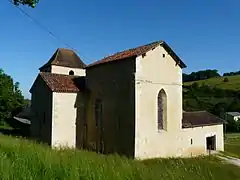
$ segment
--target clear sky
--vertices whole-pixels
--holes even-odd
[[[189,0],[154,0],[150,1],[142,0],[123,0],[119,1],[105,0],[41,0],[35,9],[21,7],[62,40],[78,50],[80,56],[87,64],[93,61],[118,51],[144,44],[158,40],[164,40],[169,44],[188,66],[184,71],[188,73],[194,71],[205,69],[218,69],[220,73],[240,70],[240,63],[239,59],[240,47],[240,0],[201,0],[197,1]],[[6,0],[1,0],[0,5],[0,67],[16,81],[20,82],[20,87],[26,97],[30,98],[29,90],[38,73],[38,68],[46,62],[58,47],[66,47],[63,43],[52,37],[24,15]]]

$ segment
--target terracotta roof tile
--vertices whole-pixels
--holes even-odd
[[[225,122],[222,119],[206,111],[197,111],[195,112],[183,112],[183,116],[182,123],[183,128],[187,128],[194,127],[202,126],[213,125],[222,124]]]
[[[83,77],[76,76],[72,76],[59,74],[55,74],[46,72],[40,72],[40,75],[41,77],[45,82],[50,89],[51,91],[56,92],[78,92],[82,89],[79,88],[84,88],[84,84],[80,83],[79,84],[79,80]]]
[[[158,41],[145,45],[130,49],[122,51],[104,58],[98,61],[94,62],[93,63],[88,65],[87,68],[102,64],[110,62],[115,62],[113,61],[121,60],[132,57],[136,57],[145,53],[155,48],[159,45],[163,46],[166,50],[180,66],[181,67],[183,68],[187,66],[180,60],[180,59],[167,44],[163,41]]]
[[[86,66],[83,62],[75,52],[69,49],[59,48],[56,51],[47,63],[42,66],[42,67],[38,69],[41,70],[51,65],[55,65],[60,66],[74,68],[85,68]]]

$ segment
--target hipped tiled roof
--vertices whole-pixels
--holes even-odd
[[[61,66],[65,67],[76,68],[85,68],[86,66],[80,58],[73,50],[61,48],[58,48],[54,54],[53,55],[48,62],[38,69],[40,70],[40,71],[45,68],[51,65]]]
[[[85,80],[84,77],[74,76],[65,75],[59,74],[55,74],[47,72],[40,72],[40,74],[39,74],[41,77],[45,82],[52,92],[78,92],[84,89],[85,84]]]
[[[225,122],[223,119],[219,118],[216,116],[206,111],[197,111],[195,112],[183,112],[182,126],[183,128],[187,128],[203,126],[214,125],[226,123]]]
[[[140,55],[144,54],[149,51],[155,48],[159,45],[161,45],[172,57],[181,68],[185,68],[186,66],[182,60],[178,57],[170,47],[171,46],[168,46],[166,42],[162,41],[157,41],[155,42],[134,48],[123,51],[104,58],[100,60],[88,65],[87,68],[102,64],[110,62],[113,62],[118,60],[122,60],[127,58],[136,57]]]

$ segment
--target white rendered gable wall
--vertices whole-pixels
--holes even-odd
[[[160,157],[188,156],[206,153],[206,136],[212,134],[216,134],[216,150],[223,150],[223,125],[219,125],[194,128],[182,129],[182,70],[176,63],[171,56],[167,53],[163,47],[159,46],[154,49],[149,51],[144,57],[140,56],[136,58],[135,89],[135,158],[140,159]],[[163,88],[167,95],[167,131],[163,130],[159,132],[157,128],[158,111],[157,100],[158,92]],[[192,138],[193,144],[190,143]]]
[[[53,65],[51,67],[51,73],[61,74],[65,75],[69,75],[69,71],[70,73],[71,69],[74,73],[74,75],[79,76],[84,76],[86,75],[85,70],[86,69],[74,68],[65,67]]]

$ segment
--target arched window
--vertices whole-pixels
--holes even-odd
[[[166,92],[162,89],[161,89],[158,94],[158,130],[167,130],[167,97]]]
[[[74,71],[70,70],[69,73],[69,75],[74,75]]]

